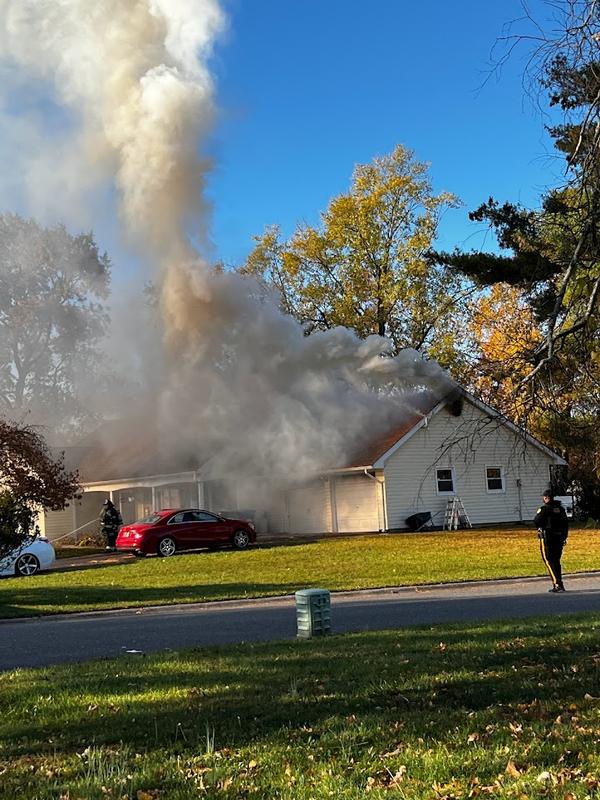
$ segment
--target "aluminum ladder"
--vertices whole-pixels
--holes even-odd
[[[460,528],[471,528],[472,525],[460,497],[456,496],[449,499],[445,510],[443,528],[445,530],[456,530]]]

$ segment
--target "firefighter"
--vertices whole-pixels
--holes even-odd
[[[538,536],[540,543],[540,552],[553,584],[549,592],[558,593],[565,591],[562,579],[561,560],[562,551],[568,536],[568,521],[566,512],[559,500],[555,500],[552,490],[548,488],[543,495],[543,504],[537,511],[534,522],[538,530]]]
[[[101,526],[101,530],[106,542],[106,551],[111,552],[116,552],[116,540],[120,526],[123,524],[121,515],[110,499],[106,499],[103,504],[100,515]]]

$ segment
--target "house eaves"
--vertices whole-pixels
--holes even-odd
[[[157,475],[139,476],[128,478],[117,478],[113,480],[97,481],[90,482],[84,481],[82,487],[84,492],[106,492],[129,488],[149,488],[163,486],[166,484],[183,483],[197,483],[200,477],[197,471],[184,471],[186,472],[170,473]]]
[[[493,408],[464,390],[461,390],[461,394],[465,400],[488,416],[506,427],[514,434],[524,439],[527,443],[541,451],[557,464],[564,465],[568,464],[559,454],[552,450],[525,430],[519,427]],[[439,412],[448,403],[446,398],[439,403],[391,447],[373,463],[372,468],[377,469],[383,469],[386,462],[399,448],[422,428],[427,426],[429,420]]]

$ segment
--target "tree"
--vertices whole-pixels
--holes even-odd
[[[428,261],[426,256],[436,235],[440,216],[444,210],[457,205],[456,197],[448,193],[433,195],[426,165],[414,160],[412,152],[398,145],[391,154],[355,168],[350,190],[331,201],[318,227],[299,226],[288,241],[282,241],[278,228],[272,227],[256,239],[256,245],[241,271],[256,275],[279,293],[282,309],[297,318],[305,327],[307,334],[339,325],[354,329],[361,338],[374,333],[391,338],[396,352],[406,347],[414,347],[448,366],[460,363],[460,328],[466,300],[472,288],[466,280]]]
[[[548,129],[566,169],[564,182],[542,194],[539,209],[529,210],[508,202],[501,205],[492,198],[470,214],[472,220],[487,222],[496,234],[502,253],[434,253],[431,261],[457,270],[482,285],[503,291],[512,286],[522,313],[528,316],[529,330],[524,339],[504,337],[504,353],[496,346],[498,394],[511,416],[526,420],[532,431],[568,456],[572,477],[579,490],[586,511],[597,518],[600,514],[600,442],[596,431],[600,396],[600,4],[595,0],[563,0],[547,4],[552,13],[552,31],[548,33],[536,22],[533,35],[512,34],[507,37],[508,53],[522,41],[535,42],[526,73],[533,87],[547,95],[549,105],[561,120]],[[478,364],[483,382],[490,362],[484,357]],[[483,354],[493,342],[484,338],[481,344]]]
[[[70,498],[74,497],[79,489],[78,475],[65,469],[63,458],[53,456],[42,436],[33,428],[0,419],[0,527],[0,558],[18,547],[33,529],[36,512],[40,509],[59,510],[66,506]]]
[[[0,411],[15,418],[30,410],[35,420],[63,429],[75,426],[88,413],[78,394],[77,387],[99,362],[97,345],[106,328],[107,316],[102,301],[107,297],[110,277],[110,263],[106,254],[101,255],[91,234],[70,235],[62,225],[43,229],[37,222],[3,213],[0,217]]]
[[[598,338],[600,287],[600,6],[596,0],[564,0],[548,4],[552,11],[552,31],[546,35],[541,24],[535,23],[534,35],[524,36],[518,33],[507,37],[509,53],[518,42],[534,40],[535,46],[530,58],[527,74],[532,83],[548,96],[548,104],[562,115],[562,121],[549,129],[557,150],[565,158],[566,174],[564,184],[543,194],[539,211],[529,211],[509,203],[501,205],[492,199],[470,214],[471,219],[488,222],[497,235],[500,246],[508,255],[472,253],[435,254],[433,262],[453,267],[484,284],[506,282],[520,286],[527,291],[542,326],[543,336],[532,355],[525,381],[533,381],[556,359],[568,340],[576,340],[579,348],[587,341]]]
[[[518,424],[530,423],[529,407],[516,388],[529,370],[531,353],[539,346],[541,335],[535,316],[521,290],[506,283],[497,283],[487,292],[481,295],[473,305],[469,325],[470,342],[473,354],[473,365],[470,375],[470,386],[481,398]]]

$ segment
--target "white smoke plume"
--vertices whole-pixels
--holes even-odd
[[[59,100],[74,113],[77,123],[71,149],[80,153],[82,170],[79,180],[86,181],[88,171],[103,167],[105,172],[113,176],[119,191],[123,220],[130,231],[162,253],[181,244],[184,223],[191,217],[200,220],[203,167],[197,156],[198,140],[213,122],[213,85],[204,63],[217,33],[223,27],[223,17],[215,0],[13,0],[0,0],[0,18],[5,22],[0,38],[0,52],[33,74],[53,82]]]
[[[171,447],[210,456],[214,472],[275,474],[280,479],[305,477],[321,468],[339,465],[351,449],[401,416],[416,391],[427,388],[446,393],[451,382],[439,367],[408,351],[396,358],[382,357],[389,345],[377,336],[363,341],[344,328],[305,337],[299,325],[279,312],[274,298],[266,298],[250,278],[209,272],[191,247],[186,233],[193,225],[195,234],[206,222],[201,193],[206,166],[198,156],[199,143],[214,121],[213,85],[207,64],[214,43],[226,22],[216,0],[0,0],[0,55],[35,76],[53,83],[58,101],[70,110],[74,123],[67,166],[70,183],[111,180],[118,192],[122,223],[148,259],[161,267],[163,346],[159,353],[153,336],[128,341],[130,347],[140,347],[137,357],[153,375],[152,392],[156,397],[157,423]],[[74,177],[73,159],[80,165],[80,177]]]

